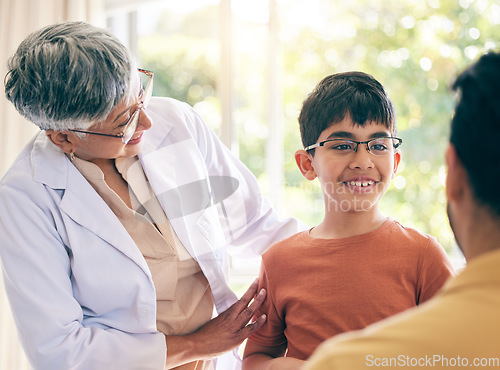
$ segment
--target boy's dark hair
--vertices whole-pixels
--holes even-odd
[[[500,53],[491,52],[484,55],[475,63],[459,75],[453,86],[453,90],[458,90],[460,95],[451,124],[451,134],[450,141],[454,146],[460,160],[467,171],[470,183],[476,200],[481,204],[488,207],[495,215],[500,216],[500,192],[495,184],[500,184],[500,154],[498,150],[500,135]]]
[[[396,134],[396,115],[394,107],[381,84],[371,75],[361,72],[354,71],[335,74],[325,77],[315,88],[304,102],[298,119],[299,123],[302,141],[304,147],[315,144],[318,138],[323,131],[334,124],[342,121],[346,116],[350,116],[354,124],[363,125],[368,121],[372,121],[382,124],[388,128],[391,133]]]

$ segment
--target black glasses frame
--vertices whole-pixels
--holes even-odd
[[[403,142],[401,138],[395,137],[380,137],[364,141],[358,141],[347,139],[331,139],[319,142],[315,144],[306,147],[304,150],[309,151],[318,147],[324,146],[326,143],[336,141],[355,143],[356,145],[353,152],[357,152],[358,148],[360,144],[365,144],[368,152],[375,155],[370,149],[369,143],[377,140],[384,139],[393,139],[393,146],[396,150]]]

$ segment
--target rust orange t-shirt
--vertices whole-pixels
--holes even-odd
[[[267,323],[248,339],[263,346],[277,346],[287,342],[288,349],[287,356],[306,360],[321,342],[340,333],[363,328],[370,324],[419,304],[431,298],[455,272],[445,252],[436,239],[404,226],[389,218],[381,227],[370,233],[342,239],[317,239],[310,236],[308,231],[304,231],[274,245],[263,255],[260,276],[260,285],[267,290],[267,298],[256,316],[267,314]]]

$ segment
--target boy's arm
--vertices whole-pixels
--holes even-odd
[[[287,346],[286,342],[279,346],[264,346],[248,340],[246,344],[243,359],[243,370],[272,370],[276,369],[285,370],[299,369],[304,365],[304,361],[298,359],[287,357],[283,357],[286,351]]]

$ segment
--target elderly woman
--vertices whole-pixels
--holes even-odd
[[[106,31],[78,21],[49,26],[28,36],[11,59],[5,82],[6,95],[19,112],[42,130],[25,148],[0,183],[0,251],[6,288],[21,342],[33,367],[39,369],[159,369],[178,367],[185,369],[213,369],[213,358],[236,347],[265,321],[265,316],[249,324],[252,315],[265,298],[265,292],[256,292],[255,282],[239,301],[227,285],[228,252],[243,256],[258,256],[271,244],[302,229],[302,225],[294,219],[281,220],[260,194],[256,180],[244,165],[230,154],[196,113],[186,104],[167,98],[151,98],[154,73],[136,68],[126,47]],[[222,357],[214,362],[222,369],[238,368],[238,364]],[[214,306],[219,315],[213,319]]]

